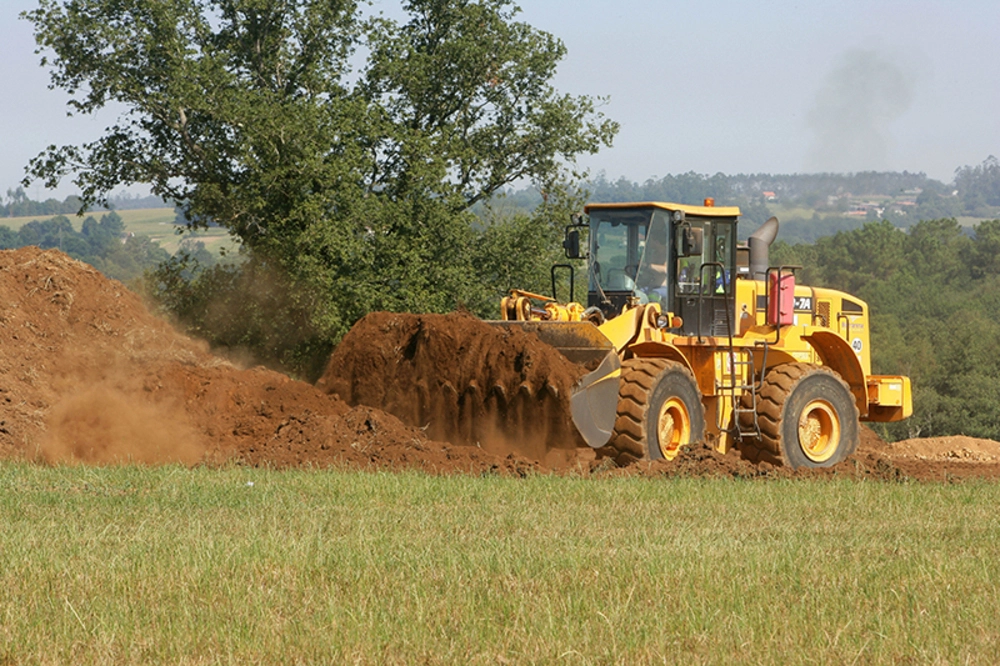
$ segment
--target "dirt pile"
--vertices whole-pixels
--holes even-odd
[[[109,436],[85,445],[86,434],[105,425],[124,439],[130,430],[141,429],[144,415],[124,408],[110,383],[113,375],[131,373],[120,361],[127,358],[138,364],[169,360],[182,363],[207,362],[209,357],[202,346],[175,335],[167,324],[151,316],[132,294],[119,283],[106,280],[100,273],[55,251],[42,252],[33,247],[0,253],[0,390],[5,405],[0,426],[0,453],[51,453],[55,456],[79,446],[86,446],[99,461],[104,450],[118,446],[117,438]],[[82,437],[70,443],[62,438],[73,423],[79,423]],[[107,402],[96,404],[89,398],[105,389],[109,393]],[[157,424],[150,422],[147,427],[154,436]],[[45,427],[51,419],[53,428]]]
[[[92,268],[57,251],[25,248],[0,254],[0,456],[64,462],[104,463],[131,460],[148,463],[220,463],[233,460],[255,465],[287,466],[318,465],[387,468],[411,467],[433,472],[463,471],[523,474],[539,466],[535,462],[514,456],[495,456],[475,447],[461,447],[430,440],[425,433],[375,409],[353,408],[312,386],[262,368],[242,370],[208,353],[204,345],[176,333],[168,324],[149,313],[136,295]]]
[[[954,436],[950,437],[937,437],[905,440],[886,445],[888,454],[897,457],[910,457],[923,460],[942,462],[982,462],[987,463],[1000,462],[1000,442],[963,436]]]
[[[531,334],[515,328],[494,327],[468,314],[422,315],[377,312],[360,319],[338,346],[317,386],[354,405],[365,405],[387,411],[410,425],[425,427],[429,437],[467,445],[476,445],[499,454],[514,452],[545,462],[554,449],[575,449],[581,442],[571,421],[569,399],[573,386],[585,371]]]
[[[911,439],[885,444],[882,451],[887,458],[900,468],[903,474],[910,478],[925,480],[948,481],[970,478],[981,478],[1000,479],[1000,442],[958,435],[953,436]]]

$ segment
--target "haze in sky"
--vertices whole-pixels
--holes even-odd
[[[980,164],[989,155],[1000,155],[1000,76],[1000,2],[993,0],[787,0],[670,2],[663,0],[522,0],[521,19],[562,39],[569,50],[554,83],[561,92],[611,97],[600,109],[622,125],[614,147],[579,162],[592,173],[638,181],[689,171],[711,174],[884,170],[920,172],[949,183],[957,167]],[[64,92],[48,90],[48,72],[39,66],[30,25],[17,14],[36,5],[35,0],[5,0],[0,7],[0,38],[5,62],[0,72],[0,122],[5,131],[0,161],[0,193],[18,185],[28,161],[50,144],[76,144],[97,138],[116,117],[114,112],[67,118]],[[36,184],[27,189],[31,198],[61,197],[75,190],[67,181],[53,194]],[[373,0],[375,8],[397,16],[397,0]]]

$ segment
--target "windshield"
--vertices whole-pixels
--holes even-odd
[[[646,235],[640,263],[635,281],[637,290],[642,292],[649,301],[664,302],[667,296],[667,285],[669,254],[669,212],[657,208],[652,214]]]
[[[591,263],[590,290],[596,290],[598,284],[605,291],[634,291],[637,274],[639,270],[642,249],[645,245],[646,231],[651,212],[647,209],[632,210],[599,210],[591,212]]]

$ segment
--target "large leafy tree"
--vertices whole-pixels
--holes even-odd
[[[576,156],[610,144],[618,126],[595,110],[595,98],[561,94],[550,83],[565,50],[558,38],[516,20],[518,9],[508,0],[406,0],[401,21],[367,13],[353,0],[41,0],[37,9],[27,12],[54,86],[70,92],[72,110],[87,115],[109,106],[123,110],[117,122],[93,143],[49,147],[29,164],[27,181],[40,179],[51,185],[70,175],[80,188],[83,204],[101,203],[120,186],[143,182],[164,199],[180,202],[193,227],[211,221],[229,228],[255,260],[280,269],[296,288],[309,290],[314,323],[333,337],[370,308],[441,310],[482,296],[474,260],[478,239],[467,210],[514,181],[554,182]]]

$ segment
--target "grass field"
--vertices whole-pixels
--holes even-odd
[[[183,238],[193,237],[205,243],[206,249],[214,253],[224,246],[227,251],[235,251],[235,247],[227,231],[221,228],[213,228],[201,230],[194,234],[186,232],[182,235],[176,233],[177,228],[174,224],[176,214],[173,208],[117,210],[124,223],[126,231],[147,236],[158,242],[160,246],[172,254],[176,252]],[[55,216],[29,216],[25,217],[0,218],[0,224],[16,231],[25,224],[34,220],[43,221]],[[83,221],[88,216],[92,216],[99,220],[105,212],[97,211],[82,217],[66,215],[77,231],[81,230]]]
[[[850,482],[750,482],[711,480],[447,477],[401,474],[231,469],[51,468],[4,462],[0,472],[0,663],[423,663],[431,664],[836,663],[996,663],[1000,657],[1000,486],[989,484],[933,485]]]
[[[811,220],[814,214],[818,214],[820,218],[835,217],[845,217],[846,213],[834,210],[818,211],[811,208],[781,204],[769,204],[769,210],[782,221],[800,219]],[[956,219],[961,226],[971,228],[977,226],[990,218],[981,218],[966,216],[961,216]],[[867,221],[862,217],[857,219],[861,225]],[[869,197],[874,201],[880,197]]]

